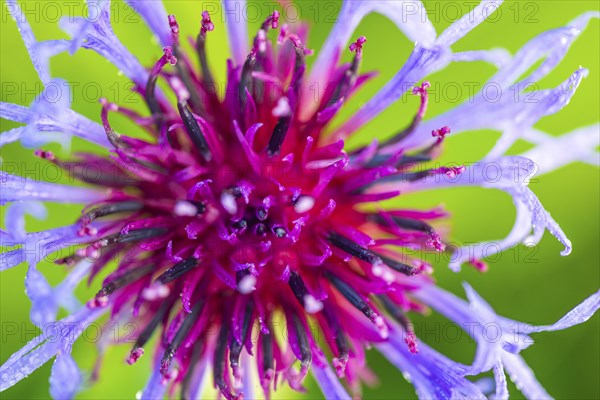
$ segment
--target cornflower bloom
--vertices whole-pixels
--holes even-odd
[[[513,56],[499,49],[452,53],[451,46],[493,13],[502,1],[484,1],[437,36],[420,2],[345,1],[331,33],[308,72],[307,26],[280,24],[280,13],[272,12],[249,41],[245,21],[227,20],[231,51],[224,96],[219,96],[209,65],[206,44],[216,26],[206,10],[199,17],[199,33],[192,41],[196,54],[185,53],[176,16],[167,14],[160,1],[129,1],[160,40],[155,64],[145,68],[120,42],[110,26],[110,1],[88,1],[90,17],[65,19],[60,23],[72,40],[37,41],[17,2],[8,0],[7,4],[45,89],[30,107],[2,103],[0,117],[25,124],[2,134],[0,144],[19,141],[46,162],[58,166],[88,185],[70,186],[37,181],[2,172],[1,204],[8,204],[1,270],[27,262],[26,291],[32,302],[31,320],[42,329],[55,322],[61,307],[72,313],[60,321],[65,329],[46,331],[6,360],[0,369],[0,391],[11,387],[54,357],[49,388],[53,398],[74,398],[84,378],[70,352],[85,326],[110,314],[107,321],[133,321],[139,328],[126,362],[133,364],[146,353],[153,359],[153,371],[139,398],[156,399],[166,396],[196,399],[204,393],[204,375],[212,370],[212,384],[226,400],[270,396],[280,383],[302,392],[306,376],[311,373],[327,399],[359,397],[361,384],[371,380],[364,350],[374,346],[410,380],[420,398],[507,398],[505,371],[528,398],[549,397],[518,353],[530,344],[530,333],[563,329],[588,320],[600,305],[596,292],[552,326],[525,325],[499,316],[471,287],[465,284],[468,302],[440,289],[429,275],[431,266],[417,254],[423,251],[456,253],[450,266],[457,271],[464,262],[485,270],[484,256],[492,255],[487,242],[467,249],[448,248],[434,226],[445,210],[383,209],[378,203],[411,192],[449,186],[472,185],[499,189],[511,195],[518,213],[513,230],[492,249],[498,252],[520,242],[536,245],[546,229],[564,245],[563,255],[569,255],[572,244],[526,184],[535,172],[546,172],[572,161],[597,162],[598,126],[586,127],[556,139],[531,127],[540,119],[567,105],[587,71],[581,67],[557,88],[533,92],[535,103],[508,94],[492,104],[482,94],[442,115],[423,122],[429,99],[426,76],[456,61],[484,61],[499,67],[492,81],[507,91],[538,80],[552,70],[596,13],[586,13],[565,26],[536,36]],[[54,94],[65,82],[50,76],[49,57],[88,48],[106,58],[130,79],[148,109],[142,114],[102,98],[97,123],[71,110],[68,99]],[[405,64],[386,86],[337,128],[330,123],[349,98],[374,75],[360,72],[360,63],[369,46],[365,36],[351,37],[362,18],[373,11],[386,15],[416,44]],[[409,317],[429,306],[467,330],[479,346],[472,365],[452,361],[416,339]],[[450,134],[484,127],[504,132],[482,164],[428,168]],[[411,124],[388,139],[349,149],[344,141],[409,90],[421,100]],[[24,216],[44,217],[43,201],[84,204],[81,217],[74,224],[39,232],[25,232]],[[70,272],[60,285],[52,289],[35,264],[67,244],[77,250],[57,261]],[[97,151],[62,157],[43,148],[52,141],[68,144],[73,135],[98,145]],[[117,114],[132,121],[148,133],[146,140],[113,130],[110,119]],[[100,288],[96,295],[80,308],[71,293],[84,278]],[[466,377],[493,371],[496,385],[490,394]],[[524,156],[503,156],[519,137],[536,144]],[[500,340],[488,341],[483,328],[493,322],[501,332]],[[489,162],[500,170],[497,179],[489,180],[485,172]],[[351,63],[339,64],[343,51],[353,52]],[[107,275],[101,285],[92,280],[100,274]],[[416,6],[417,13],[406,13],[406,5]],[[147,345],[152,337],[158,337],[156,347]],[[568,142],[573,152],[560,151]],[[238,2],[225,0],[224,8]],[[528,72],[544,56],[542,64]]]

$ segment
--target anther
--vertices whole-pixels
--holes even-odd
[[[254,310],[252,301],[248,301],[245,310],[244,315],[244,319],[242,325],[242,329],[240,337],[240,342],[234,339],[230,345],[230,352],[229,354],[230,364],[234,377],[239,380],[241,377],[239,369],[239,361],[242,349],[249,331],[249,328],[252,322],[252,317]]]
[[[156,279],[156,283],[164,285],[177,279],[193,269],[193,268],[197,266],[199,261],[195,257],[190,257],[176,264],[167,270]]]
[[[362,260],[373,264],[381,261],[377,255],[371,251],[359,245],[353,241],[335,232],[330,232],[327,236],[327,240],[335,246],[348,253]]]
[[[188,334],[198,318],[203,308],[204,302],[200,301],[194,305],[190,313],[186,315],[179,329],[176,333],[174,337],[165,350],[161,363],[161,372],[165,377],[169,372],[171,361],[179,347]]]
[[[143,347],[148,341],[151,337],[153,333],[164,318],[171,306],[170,302],[165,301],[154,315],[146,327],[142,331],[138,337],[132,349],[129,357],[127,360],[128,364],[134,364],[144,353]]]
[[[118,213],[125,212],[132,212],[139,211],[143,206],[143,202],[133,201],[126,201],[97,207],[84,214],[81,218],[82,223],[86,225],[98,218]]]
[[[212,159],[211,151],[204,135],[197,121],[184,100],[178,100],[178,109],[184,125],[190,138],[202,157],[206,162],[210,162]]]
[[[163,55],[157,62],[152,69],[149,75],[145,90],[145,98],[151,113],[157,115],[161,114],[160,106],[155,96],[155,90],[158,77],[164,66],[168,63],[172,65],[176,65],[177,59],[173,53],[173,49],[169,46],[163,47]]]

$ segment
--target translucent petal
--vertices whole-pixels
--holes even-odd
[[[33,339],[29,342],[20,350],[11,356],[0,368],[0,391],[6,390],[25,378],[57,354],[58,350],[72,345],[86,327],[101,316],[106,310],[106,308],[98,308],[92,310],[85,308],[77,313],[61,320],[59,324],[54,325],[50,327],[39,336]]]
[[[309,116],[315,109],[324,91],[324,87],[328,82],[331,74],[337,65],[339,58],[357,27],[364,17],[373,12],[380,13],[395,23],[406,35],[410,41],[418,43],[420,47],[428,47],[434,42],[436,35],[435,29],[429,20],[424,7],[420,1],[397,1],[354,0],[350,1],[344,1],[336,22],[321,49],[305,85],[307,93],[315,93],[319,96],[316,102],[313,95],[302,98],[303,103],[304,117]],[[315,84],[319,85],[317,91],[311,90]]]
[[[16,201],[37,200],[58,202],[61,203],[90,203],[101,199],[105,196],[102,191],[93,189],[38,181],[0,171],[0,182],[2,185],[2,191],[0,194],[0,205]]]
[[[4,102],[0,102],[0,118],[22,123],[28,123],[30,119],[32,114],[28,107]]]
[[[32,216],[39,220],[45,219],[47,215],[47,211],[43,203],[36,201],[26,201],[24,202],[19,202],[11,204],[8,208],[5,217],[6,229],[10,234],[13,237],[18,240],[24,240],[26,236],[25,223],[25,215],[27,214]]]
[[[81,47],[93,50],[107,59],[132,81],[140,87],[145,87],[148,77],[148,73],[135,57],[127,50],[113,32],[110,22],[110,1],[94,1],[88,0],[88,5],[89,13],[88,18],[78,17],[75,18],[71,17],[61,19],[60,24],[61,28],[72,36],[71,45],[71,53]]]
[[[167,17],[167,14],[162,0],[155,0],[150,2],[139,0],[126,0],[126,1],[134,11],[140,15],[151,30],[158,38],[160,42],[163,46],[168,46],[172,45],[172,36]]]
[[[578,69],[567,80],[554,89],[531,91],[524,91],[532,88],[520,82],[507,88],[503,88],[492,80],[485,85],[483,90],[457,107],[422,124],[415,133],[400,144],[405,148],[419,148],[432,144],[435,140],[429,132],[442,126],[449,126],[452,130],[452,134],[468,131],[487,129],[503,132],[503,134],[487,158],[496,158],[503,155],[513,143],[542,118],[557,112],[568,104],[575,93],[581,81],[588,74],[586,69]],[[394,151],[397,146],[385,150]]]
[[[510,378],[515,384],[518,389],[529,399],[534,400],[553,399],[546,391],[538,381],[530,367],[525,362],[521,356],[516,354],[504,353],[502,356],[502,362]]]
[[[319,386],[323,394],[325,399],[334,399],[339,400],[352,398],[347,392],[334,372],[327,364],[324,368],[315,364],[311,368],[312,375]]]
[[[470,12],[451,24],[445,31],[441,33],[436,41],[440,45],[449,46],[453,44],[472,30],[486,19],[490,17],[502,3],[504,0],[482,0],[480,4],[473,8]]]
[[[25,127],[18,127],[1,133],[0,136],[0,147],[2,147],[7,144],[19,141],[23,135],[24,131],[25,131]]]
[[[69,226],[61,227],[39,232],[28,233],[23,241],[10,237],[3,239],[3,245],[8,247],[21,245],[21,247],[1,254],[0,265],[0,271],[11,268],[27,260],[30,264],[37,263],[52,253],[59,252],[59,256],[63,257],[71,254],[73,250],[72,246],[90,242],[97,238],[94,236],[80,236],[78,232],[80,228],[79,224]],[[94,227],[99,227],[107,225],[94,224]]]
[[[522,157],[514,156],[476,163],[466,168],[465,172],[452,179],[436,175],[410,184],[405,187],[396,184],[395,188],[408,191],[461,186],[478,186],[489,188],[499,189],[511,195],[517,210],[517,219],[509,235],[500,241],[483,242],[456,250],[451,260],[450,267],[455,270],[460,269],[460,265],[473,259],[480,259],[491,256],[518,243],[524,243],[528,245],[534,245],[538,243],[546,229],[564,245],[563,256],[570,254],[572,246],[570,241],[557,223],[543,207],[540,201],[526,185],[537,170],[534,162]],[[390,187],[383,187],[378,190],[388,190]]]
[[[494,366],[493,370],[495,381],[496,386],[495,390],[495,394],[493,397],[494,400],[507,400],[509,397],[509,393],[508,391],[506,378],[503,366],[501,362],[499,362]]]
[[[600,158],[598,151],[596,150],[600,144],[600,124],[596,124],[577,129],[566,134],[556,137],[539,132],[537,136],[533,138],[526,136],[527,140],[533,143],[539,143],[536,147],[522,154],[523,157],[534,161],[538,169],[537,176],[550,172],[573,162],[580,161],[591,163],[597,165]],[[570,151],[563,151],[566,147]]]
[[[415,354],[410,352],[408,347],[402,339],[402,329],[394,324],[390,332],[389,340],[375,345],[382,354],[405,375],[406,379],[415,387],[418,397],[422,399],[454,399],[458,398],[485,399],[484,395],[476,385],[465,378],[468,368],[447,358],[423,343],[419,343],[419,352]]]
[[[233,62],[237,66],[241,66],[244,62],[249,53],[248,44],[248,32],[247,22],[243,16],[246,5],[246,0],[222,0],[228,34],[229,44]]]
[[[34,67],[41,81],[45,84],[50,81],[49,62],[50,57],[66,50],[68,46],[68,42],[64,40],[58,40],[43,42],[37,41],[29,24],[17,1],[13,0],[7,0],[7,7],[12,17],[15,21],[22,38],[29,54]]]
[[[583,302],[565,315],[565,316],[555,323],[549,326],[542,326],[538,327],[538,331],[553,331],[565,329],[585,322],[591,318],[600,307],[600,290],[589,297]]]
[[[74,360],[69,353],[59,352],[52,367],[50,379],[50,393],[53,398],[59,400],[65,400],[73,398],[80,388],[83,380],[82,374]]]
[[[67,148],[73,135],[104,147],[111,147],[103,127],[99,124],[77,113],[70,109],[70,86],[64,81],[57,78],[48,82],[43,90],[32,103],[29,109],[19,105],[4,103],[0,103],[0,117],[14,121],[28,124],[24,127],[17,128],[20,142],[26,147],[36,148],[51,142],[58,142]],[[9,132],[4,132],[0,140],[1,145],[14,141],[10,136],[5,141],[4,136]]]
[[[141,394],[140,400],[152,400],[163,399],[166,388],[166,384],[163,384],[164,377],[160,371],[160,363],[156,363],[154,367],[151,375],[144,389]]]

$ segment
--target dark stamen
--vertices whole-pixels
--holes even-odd
[[[165,376],[168,372],[171,361],[179,347],[188,334],[201,313],[204,303],[201,301],[195,304],[190,313],[186,315],[179,329],[176,333],[172,341],[170,342],[165,351],[161,363],[161,373]]]
[[[324,311],[326,319],[334,336],[338,353],[338,357],[333,359],[333,364],[339,377],[342,377],[345,372],[345,368],[349,355],[349,347],[347,339],[339,323],[338,319],[329,307],[325,307]]]
[[[362,260],[373,264],[381,261],[377,255],[371,251],[361,246],[349,239],[335,232],[330,232],[327,237],[327,238],[333,245],[354,256]]]
[[[380,144],[380,148],[384,147],[400,142],[414,132],[417,126],[419,125],[423,118],[428,104],[428,94],[427,90],[430,86],[430,82],[424,81],[421,86],[417,86],[413,88],[413,94],[421,96],[421,103],[418,111],[414,118],[409,126],[386,141]]]
[[[286,116],[279,118],[269,141],[267,149],[267,155],[271,157],[272,156],[279,154],[282,145],[285,139],[291,120],[291,116]]]
[[[263,370],[266,371],[274,369],[273,348],[273,337],[271,333],[264,334],[264,332],[261,336],[262,340],[263,360]]]
[[[146,326],[138,337],[132,349],[129,357],[127,361],[129,365],[136,362],[143,353],[143,347],[148,341],[151,337],[153,333],[164,318],[171,306],[171,303],[167,301],[164,301],[158,310],[150,321]]]
[[[205,137],[198,123],[190,110],[184,100],[180,100],[178,103],[178,109],[184,125],[193,143],[205,161],[207,162],[211,161],[212,157],[210,149]]]
[[[207,11],[202,11],[202,17],[201,28],[196,41],[196,48],[198,56],[204,82],[207,90],[212,87],[214,81],[210,70],[208,66],[206,48],[206,35],[208,31],[214,30],[214,26]]]
[[[151,113],[155,116],[158,116],[162,114],[161,108],[155,95],[155,90],[158,77],[163,67],[168,63],[175,65],[177,61],[176,57],[173,55],[173,51],[170,46],[166,46],[163,50],[164,54],[153,67],[149,75],[145,90],[145,98]]]
[[[413,230],[417,231],[426,232],[430,234],[434,233],[434,229],[428,224],[420,220],[400,217],[391,215],[390,218],[393,222],[401,228],[409,230]],[[388,226],[389,224],[388,222],[389,220],[377,214],[373,214],[369,216],[369,219],[381,225]]]
[[[256,62],[256,55],[253,49],[244,63],[242,70],[239,84],[238,89],[238,98],[241,110],[244,110],[246,103],[246,90],[250,84],[253,80],[252,75]]]
[[[362,48],[367,39],[363,35],[350,45],[350,51],[355,52],[355,55],[350,66],[346,71],[344,76],[336,88],[331,98],[328,102],[329,107],[341,99],[347,97],[350,90],[354,85],[356,81],[360,64],[362,57]]]
[[[140,210],[144,206],[140,201],[127,201],[100,206],[91,210],[84,215],[83,215],[81,219],[84,224],[88,224],[98,218],[117,213],[126,212],[132,212]]]
[[[155,267],[154,263],[141,267],[136,267],[126,272],[121,276],[117,278],[110,282],[100,289],[96,295],[96,298],[103,297],[107,296],[111,294],[116,290],[136,281],[150,273]]]
[[[378,253],[374,253],[382,260],[384,264],[398,272],[402,273],[408,276],[414,275],[418,273],[418,269],[415,268],[401,262],[388,257],[382,255]]]
[[[312,354],[309,343],[305,328],[300,319],[296,314],[292,314],[292,321],[297,338],[301,356],[301,376],[305,376],[312,362]]]
[[[227,347],[228,331],[226,324],[222,324],[214,353],[213,368],[213,375],[214,381],[224,397],[229,400],[234,398],[224,377],[225,371],[225,355]]]
[[[168,230],[165,228],[160,228],[154,227],[152,228],[145,228],[134,230],[124,234],[118,233],[107,236],[103,238],[97,242],[100,246],[104,247],[109,246],[115,244],[121,244],[134,242],[148,239],[165,234]]]
[[[304,302],[306,301],[304,299],[308,292],[304,282],[301,277],[296,271],[292,271],[289,278],[288,283],[293,293],[303,308],[305,306]]]
[[[408,345],[409,349],[412,353],[418,352],[416,338],[413,327],[411,322],[398,305],[391,300],[388,296],[384,295],[377,295],[378,299],[380,300],[388,314],[398,322],[402,326],[406,333],[404,341]]]
[[[230,365],[232,369],[234,377],[239,377],[239,360],[240,356],[250,325],[251,325],[253,312],[254,310],[252,301],[248,301],[246,306],[242,328],[241,336],[240,337],[241,341],[233,340],[230,346],[230,352],[229,357],[230,361]]]
[[[356,308],[369,318],[372,318],[375,313],[373,309],[366,302],[352,287],[342,280],[335,275],[327,271],[326,274],[328,278],[331,282],[344,297]]]
[[[190,96],[190,101],[192,108],[197,112],[202,112],[202,103],[194,84],[188,67],[188,63],[185,62],[175,63],[175,68],[177,73]],[[172,48],[173,54],[176,58],[180,56],[179,35],[179,27],[175,15],[169,15],[168,19],[172,35]]]
[[[431,157],[424,154],[416,154],[412,155],[404,155],[400,157],[394,166],[397,168],[405,166],[412,164],[422,163],[426,162],[431,161]],[[385,163],[390,160],[393,155],[376,154],[366,165],[365,167],[370,168],[376,167],[381,165]]]
[[[198,264],[198,259],[191,257],[182,261],[181,261],[170,268],[158,277],[156,281],[162,284],[166,284],[173,281],[177,279],[191,270]]]

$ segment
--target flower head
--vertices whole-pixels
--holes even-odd
[[[379,95],[335,131],[330,122],[370,75],[359,72],[362,58],[368,56],[367,38],[360,36],[347,47],[353,61],[339,66],[337,61],[360,17],[373,10],[400,19],[395,3],[353,1],[344,4],[338,24],[309,75],[306,59],[314,53],[306,47],[305,29],[281,24],[278,10],[267,16],[246,49],[245,29],[229,20],[233,55],[227,70],[227,87],[223,97],[216,92],[206,44],[216,26],[207,10],[202,13],[192,55],[182,50],[178,21],[156,2],[138,3],[135,7],[162,42],[153,66],[143,67],[119,42],[110,25],[108,2],[101,2],[94,18],[67,21],[62,25],[74,38],[52,44],[57,52],[82,47],[99,52],[128,76],[148,108],[143,115],[106,99],[100,100],[98,125],[69,110],[69,105],[3,106],[2,116],[28,124],[9,135],[5,142],[32,139],[35,146],[57,139],[45,132],[55,130],[59,137],[81,136],[101,146],[100,151],[65,157],[38,147],[36,156],[68,171],[91,188],[70,188],[27,180],[3,173],[2,202],[22,201],[11,208],[6,242],[17,247],[4,255],[2,269],[28,261],[27,289],[33,303],[32,319],[39,325],[53,320],[79,281],[109,271],[97,294],[67,320],[76,323],[72,332],[57,334],[59,340],[32,343],[6,361],[0,372],[3,389],[11,386],[56,354],[50,387],[54,397],[73,397],[82,378],[69,352],[82,324],[110,310],[111,318],[126,318],[141,327],[126,360],[130,365],[149,352],[154,360],[154,371],[141,398],[161,398],[168,387],[192,398],[199,393],[207,365],[212,367],[214,385],[225,399],[253,397],[252,369],[258,372],[258,384],[267,398],[281,380],[298,391],[311,370],[327,398],[348,398],[341,379],[358,395],[361,381],[368,381],[363,350],[374,343],[398,368],[410,375],[421,397],[483,397],[479,388],[464,377],[493,369],[499,377],[504,365],[511,372],[516,361],[498,348],[485,348],[489,360],[470,367],[455,363],[418,342],[407,314],[429,304],[460,324],[467,315],[484,320],[500,318],[490,311],[470,313],[461,302],[434,286],[427,261],[405,250],[448,251],[435,225],[446,213],[440,210],[381,209],[378,203],[410,191],[465,183],[496,187],[511,194],[526,223],[519,222],[512,234],[523,240],[533,227],[536,243],[546,228],[570,250],[570,242],[524,182],[511,180],[509,164],[530,175],[530,162],[523,157],[498,158],[502,178],[489,185],[478,166],[428,166],[456,125],[463,130],[462,112],[446,115],[447,121],[432,127],[423,122],[429,100],[427,80],[411,88],[421,101],[410,124],[385,141],[349,149],[344,139],[406,90],[406,82],[416,81],[454,60],[496,58],[496,53],[452,54],[449,46],[480,22],[492,2],[485,2],[436,38],[427,19],[412,19],[401,27],[420,40],[405,67]],[[45,232],[27,233],[19,227],[25,213],[40,214],[38,200],[85,203],[81,217],[73,225]],[[77,251],[56,262],[73,269],[62,290],[54,292],[36,269],[36,263],[61,242],[77,243]],[[543,109],[529,111],[539,117],[566,104],[585,72],[580,70],[565,85],[544,97]],[[8,2],[34,61],[37,50],[51,44],[36,42],[15,1]],[[143,128],[149,139],[136,138],[112,128],[111,119],[117,113]],[[598,309],[597,295],[586,302],[561,328],[584,321]],[[324,88],[311,100],[306,88],[315,81]],[[466,261],[483,270],[482,254],[476,254]],[[37,244],[41,250],[23,260],[28,244]],[[45,82],[53,82],[45,65],[36,63]],[[509,102],[497,104],[494,113],[511,113]],[[155,349],[147,345],[153,336],[161,336]],[[99,172],[93,175],[86,172],[91,165]],[[514,355],[524,347],[511,348]]]

